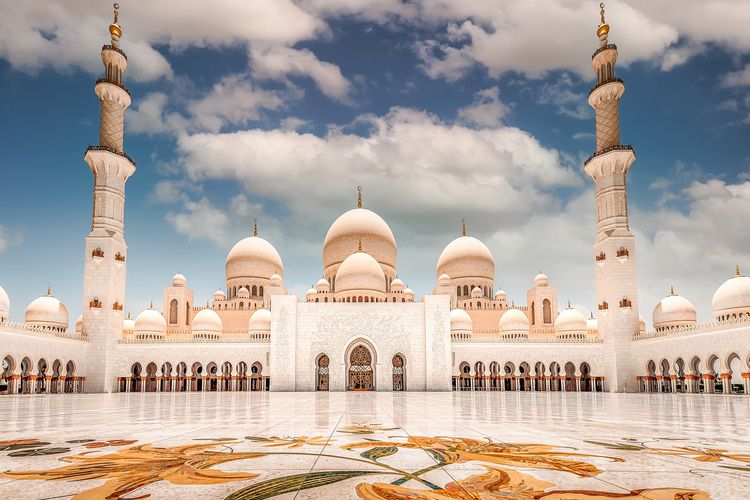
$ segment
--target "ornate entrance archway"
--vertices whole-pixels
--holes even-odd
[[[321,391],[329,391],[329,366],[330,362],[328,356],[325,354],[323,354],[318,357],[317,364],[317,379],[316,390]]]
[[[370,391],[374,390],[374,372],[372,364],[373,359],[372,354],[364,345],[360,344],[353,348],[349,356],[349,365],[347,381],[347,390],[358,391]]]

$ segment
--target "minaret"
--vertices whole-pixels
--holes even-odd
[[[595,276],[599,326],[604,345],[605,383],[610,393],[636,390],[631,354],[632,337],[639,332],[639,321],[634,237],[630,231],[628,221],[626,176],[635,158],[632,146],[620,144],[619,102],[624,90],[623,82],[613,74],[618,53],[616,45],[608,43],[609,26],[604,20],[604,3],[600,6],[601,22],[596,32],[601,44],[592,57],[592,65],[596,75],[596,83],[590,92],[588,102],[596,111],[596,152],[584,163],[584,171],[595,181],[595,198],[597,234],[594,246]]]
[[[96,81],[94,89],[101,105],[99,145],[87,147],[84,159],[94,176],[92,228],[86,239],[83,296],[83,332],[89,337],[90,345],[87,356],[85,385],[87,392],[111,392],[115,389],[117,344],[122,332],[126,269],[127,247],[124,237],[125,182],[135,172],[135,163],[123,152],[124,112],[131,102],[130,94],[123,84],[123,76],[127,68],[127,57],[119,47],[122,30],[118,23],[118,4],[114,4],[114,21],[109,27],[111,44],[102,46],[101,56],[105,69],[103,77]]]

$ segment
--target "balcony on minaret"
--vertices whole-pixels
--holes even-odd
[[[112,306],[113,310],[118,311],[122,311],[123,309],[123,305],[116,301],[115,301]]]
[[[632,307],[632,303],[630,299],[624,298],[619,301],[619,307],[622,308],[630,308]]]
[[[598,305],[598,310],[603,311],[609,310],[608,309],[608,303],[605,301],[604,301]]]
[[[599,253],[599,254],[595,256],[595,260],[597,263],[601,263],[606,260],[606,255],[603,251]]]
[[[103,259],[104,257],[104,252],[101,248],[97,247],[92,252],[92,257],[95,261],[99,261]]]
[[[622,247],[621,247],[617,250],[616,254],[617,258],[622,262],[628,260],[629,256],[629,252],[626,248]]]
[[[97,297],[94,297],[89,303],[90,310],[91,309],[100,309],[102,308],[102,304],[101,300]]]
[[[125,261],[125,256],[123,255],[119,252],[117,252],[114,258],[116,262],[120,263],[124,263]]]

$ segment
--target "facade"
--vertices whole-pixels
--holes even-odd
[[[596,235],[591,258],[595,271],[597,317],[587,318],[577,310],[559,305],[557,289],[541,271],[531,282],[524,305],[509,301],[505,292],[496,288],[494,258],[485,244],[469,235],[465,225],[437,258],[433,291],[419,300],[399,276],[397,239],[384,219],[364,206],[360,188],[355,207],[334,220],[323,242],[321,277],[302,299],[288,293],[284,283],[284,261],[271,243],[259,236],[258,227],[231,248],[225,262],[226,289],[214,292],[212,302],[197,306],[186,276],[178,272],[163,290],[163,301],[130,318],[124,307],[127,251],[124,234],[125,184],[137,169],[124,150],[124,114],[132,99],[123,81],[128,59],[118,45],[122,34],[116,18],[110,27],[111,43],[102,48],[104,75],[94,87],[101,104],[99,144],[88,148],[84,158],[94,177],[92,229],[86,237],[82,314],[71,331],[67,308],[49,291],[28,305],[23,323],[11,322],[9,295],[0,287],[0,393],[246,391],[333,391],[356,390],[401,391],[494,390],[502,391],[725,392],[747,393],[750,388],[750,279],[739,272],[719,286],[713,299],[714,321],[699,325],[693,303],[671,291],[653,310],[654,331],[647,332],[638,312],[635,240],[628,223],[627,174],[635,159],[632,146],[621,144],[618,111],[625,84],[614,75],[618,49],[608,41],[609,28],[603,14],[597,33],[601,45],[591,57],[596,80],[588,99],[596,114],[596,151],[582,166],[595,185]]]

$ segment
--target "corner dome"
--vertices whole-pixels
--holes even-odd
[[[78,333],[82,333],[83,329],[83,318],[82,314],[76,319],[75,328],[75,332]]]
[[[185,287],[186,285],[186,280],[185,276],[180,273],[176,273],[172,278],[172,287]]]
[[[398,278],[395,278],[391,283],[391,291],[394,292],[403,292],[405,287],[405,286],[402,280]]]
[[[560,312],[554,322],[554,328],[556,336],[570,338],[584,337],[588,328],[587,321],[583,314],[577,310],[570,307]]]
[[[10,302],[9,297],[7,293],[4,288],[0,286],[0,321],[7,320],[10,310]]]
[[[225,293],[221,290],[218,290],[214,292],[213,297],[214,301],[222,301],[226,299],[226,297]]]
[[[128,317],[124,320],[123,321],[123,327],[122,325],[123,334],[128,335],[130,335],[134,333],[135,325],[135,321],[130,318],[129,314]]]
[[[346,212],[337,218],[330,227],[325,238],[323,248],[323,263],[326,275],[333,271],[333,267],[340,265],[357,249],[360,242],[367,251],[379,264],[386,267],[395,273],[397,258],[397,249],[395,237],[387,223],[376,213],[364,208],[356,208]],[[335,286],[337,292],[340,284],[336,281]]]
[[[150,308],[141,312],[136,318],[134,325],[134,333],[141,338],[160,338],[165,336],[167,324],[165,319],[160,312],[159,312],[154,309]]]
[[[273,286],[280,286],[283,284],[283,280],[282,276],[277,273],[274,273],[270,278],[270,284]]]
[[[315,288],[316,292],[318,292],[325,293],[330,292],[330,283],[324,278],[322,278],[316,283]]]
[[[716,319],[728,319],[740,314],[744,316],[750,314],[750,277],[740,275],[738,268],[735,276],[725,281],[716,291],[713,296],[712,303],[713,314]]]
[[[317,294],[317,292],[315,288],[311,288],[309,289],[308,289],[305,295],[307,303],[308,302],[313,302]]]
[[[377,260],[367,253],[360,251],[352,254],[343,261],[339,267],[336,274],[336,292],[340,293],[352,291],[373,292],[384,295],[386,287],[385,275],[381,266]]]
[[[499,301],[503,300],[507,300],[507,295],[505,291],[501,289],[495,293],[494,298],[495,300]]]
[[[504,313],[500,318],[498,325],[501,334],[510,333],[529,334],[529,320],[525,313],[515,308],[511,308]]]
[[[495,264],[491,252],[485,244],[476,238],[468,236],[461,236],[450,242],[441,253],[436,268],[436,275],[448,274],[453,280],[463,278],[484,278],[490,280],[494,280]]]
[[[451,333],[466,333],[471,334],[473,330],[473,323],[471,318],[467,312],[459,308],[450,310],[450,327]]]
[[[593,332],[598,332],[598,319],[594,317],[593,318],[593,313],[586,321],[587,330]]]
[[[213,310],[209,308],[206,308],[199,311],[192,319],[191,327],[194,335],[197,333],[207,333],[219,335],[222,330],[222,321],[218,314]]]
[[[255,311],[250,318],[248,324],[248,329],[251,334],[256,333],[266,333],[271,331],[271,312],[267,309],[262,308]]]
[[[644,318],[639,314],[639,334],[644,334],[646,331],[646,323]]]
[[[272,275],[277,274],[283,277],[284,269],[282,260],[276,249],[266,240],[257,236],[249,236],[236,243],[230,251],[226,259],[225,267],[226,279],[230,280],[238,278],[259,278],[270,279]]]
[[[46,327],[68,329],[69,317],[67,309],[63,303],[58,299],[48,294],[48,295],[39,297],[30,303],[25,312],[25,322],[31,325]]]
[[[534,286],[537,287],[541,287],[548,286],[549,284],[549,279],[547,275],[540,272],[539,274],[535,276],[534,281]]]
[[[415,297],[415,294],[413,290],[407,287],[407,288],[404,289],[403,293],[406,299],[409,300],[413,301]]]
[[[670,328],[694,325],[697,320],[697,315],[695,307],[688,299],[676,294],[671,290],[670,295],[664,298],[655,306],[652,317],[653,325],[657,331]]]

